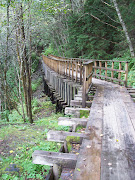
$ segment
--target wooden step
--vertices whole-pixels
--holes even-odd
[[[58,120],[58,125],[69,126],[77,125],[75,126],[79,125],[84,126],[85,127],[87,123],[88,119],[84,118],[77,118],[63,117],[59,117]]]
[[[75,167],[77,160],[77,155],[68,153],[67,153],[51,152],[39,150],[35,150],[33,154],[32,153],[33,163],[36,164],[46,165],[53,166],[55,164],[59,165],[63,167],[71,168],[75,168]]]
[[[47,134],[47,140],[50,141],[60,142],[64,142],[67,136],[81,137],[80,138],[80,143],[81,143],[83,138],[87,138],[87,135],[83,133],[68,132],[62,131],[56,131],[50,130]]]

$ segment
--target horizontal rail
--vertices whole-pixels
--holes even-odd
[[[128,61],[122,61],[100,60],[94,60],[94,67],[93,65],[94,73],[94,77],[97,78],[99,77],[101,79],[110,80],[112,82],[119,82],[119,84],[125,84],[123,85],[127,86],[128,70]]]
[[[50,57],[54,57],[58,59],[66,59],[64,60],[69,59],[78,60],[82,60],[83,62],[86,61],[86,62],[89,61],[96,61],[99,62],[97,61],[110,62],[115,62],[128,63],[128,61],[124,61],[112,60],[103,60],[91,59],[87,59],[73,58],[61,57],[59,56],[49,55]]]

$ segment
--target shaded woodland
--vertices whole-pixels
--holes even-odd
[[[16,109],[24,121],[24,122],[28,120],[33,124],[32,113],[32,109],[31,105],[32,97],[31,79],[33,73],[37,68],[40,61],[40,56],[43,52],[45,55],[52,54],[65,57],[72,57],[90,59],[113,59],[129,61],[129,68],[128,85],[135,86],[135,67],[134,63],[135,35],[134,27],[135,21],[134,17],[135,15],[135,5],[133,1],[129,0],[105,0],[45,0],[47,1],[42,0],[38,1],[28,0],[21,1],[3,0],[0,4],[0,12],[1,16],[0,29],[0,107],[1,119],[5,119],[9,121],[8,117],[12,109]]]

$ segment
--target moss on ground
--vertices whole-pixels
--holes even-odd
[[[90,113],[90,111],[88,110],[80,110],[80,118],[84,118],[82,117],[88,118]]]

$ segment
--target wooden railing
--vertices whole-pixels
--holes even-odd
[[[123,85],[127,86],[128,70],[128,62],[126,61],[106,60],[93,60],[94,62],[94,67],[93,65],[94,71],[94,72],[93,76],[97,78],[108,80],[110,80],[112,82],[117,82],[122,85],[125,84]]]
[[[85,107],[86,103],[86,99],[88,90],[90,86],[92,83],[92,71],[93,61],[84,60],[75,58],[67,58],[57,57],[52,55],[48,57],[43,55],[43,60],[46,65],[51,69],[57,73],[61,75],[62,75],[68,79],[72,79],[70,80],[80,83],[78,84],[83,84],[83,85],[82,100],[83,98],[82,106]]]
[[[79,83],[82,85],[83,85],[82,102],[83,107],[85,107],[86,99],[89,88],[92,83],[92,74],[93,74],[93,77],[102,79],[123,85],[127,86],[128,70],[128,62],[126,61],[106,60],[93,60],[95,59],[90,60],[86,59],[72,58],[58,57],[53,55],[45,56],[43,54],[43,60],[46,65],[53,70],[59,74],[65,76],[66,78]],[[94,73],[92,73],[92,66],[93,68],[93,71]],[[94,66],[93,66],[93,62],[94,62]]]

